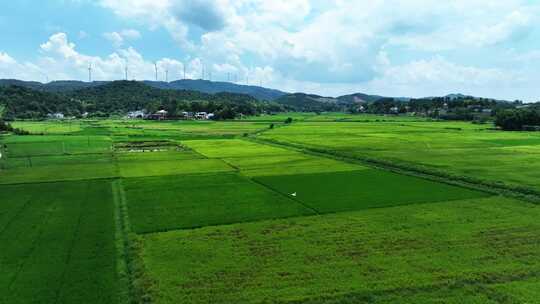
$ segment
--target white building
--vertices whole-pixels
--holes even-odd
[[[54,114],[49,114],[46,116],[50,119],[64,119],[64,114],[62,113],[52,113]]]
[[[127,118],[132,119],[140,118],[144,118],[145,116],[145,112],[143,110],[140,110],[136,111],[132,111],[127,114]]]

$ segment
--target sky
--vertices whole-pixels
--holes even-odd
[[[455,93],[511,100],[540,101],[540,1],[532,0],[374,0],[368,1],[346,0],[18,0],[0,2],[0,77],[44,82],[56,80],[88,80],[88,66],[92,65],[92,80],[124,80],[126,66],[129,79],[154,80],[156,64],[159,80],[174,80],[184,78],[198,79],[203,78],[218,81],[235,81],[241,84],[261,85],[289,92],[305,92],[328,96],[336,96],[359,92],[399,97],[438,96]]]

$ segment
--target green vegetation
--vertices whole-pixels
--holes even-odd
[[[342,122],[316,123],[312,122],[299,122],[285,128],[280,128],[261,134],[259,138],[302,148],[312,149],[333,155],[350,157],[364,161],[421,172],[428,172],[440,176],[476,182],[484,182],[490,185],[503,185],[526,192],[530,190],[539,192],[540,165],[538,141],[540,137],[540,133],[532,132],[505,132],[492,130],[490,125],[482,125],[460,122],[369,122],[362,123]]]
[[[314,214],[311,210],[283,196],[269,190],[236,174],[220,174],[218,175],[185,175],[154,178],[126,179],[125,184],[126,194],[130,216],[134,230],[139,233],[162,231],[183,228],[190,228],[206,226],[285,217]]]
[[[529,202],[540,202],[540,135],[534,132],[508,132],[495,129],[493,125],[433,120],[417,116],[331,113],[287,113],[257,116],[228,121],[155,121],[100,119],[10,122],[12,126],[32,133],[24,136],[9,132],[0,134],[0,303],[266,303],[311,304],[366,303],[536,303],[540,286],[539,228],[540,207]],[[111,105],[120,108],[137,103],[139,99],[122,99],[103,87],[87,89],[88,95],[117,100]],[[348,99],[377,98],[355,94]],[[146,87],[135,93],[146,94]],[[101,104],[99,97],[92,104]]]
[[[270,102],[262,102],[248,95],[229,93],[208,94],[195,91],[160,89],[135,81],[116,81],[100,85],[84,87],[77,90],[52,93],[19,86],[0,86],[0,103],[5,109],[5,119],[41,119],[50,114],[61,113],[66,117],[82,117],[85,112],[91,117],[108,117],[114,115],[123,115],[129,111],[146,109],[150,114],[162,109],[168,110],[168,117],[179,117],[183,111],[198,112],[202,111],[216,113],[215,119],[232,119],[240,114],[252,115],[267,111],[284,111],[283,106]]]
[[[0,186],[0,263],[2,270],[0,277],[0,294],[4,303],[118,303],[117,288],[113,214],[111,188],[109,182],[72,182],[66,183],[27,184],[12,186]]]
[[[540,129],[540,114],[538,110],[530,109],[513,109],[499,112],[496,116],[495,124],[504,130],[516,131],[520,131],[530,129],[533,131]]]
[[[330,213],[357,210],[368,208],[377,208],[408,204],[458,200],[462,199],[477,198],[489,196],[486,194],[416,178],[373,169],[367,169],[360,171],[294,175],[283,176],[261,177],[256,178],[257,181],[286,195],[296,194],[295,199],[304,203],[320,213]]]
[[[495,197],[489,198],[396,207],[335,214],[322,217],[309,217],[152,234],[144,236],[144,260],[152,279],[156,281],[154,293],[156,303],[244,303],[497,303],[535,303],[540,267],[538,234],[540,209],[522,202]]]

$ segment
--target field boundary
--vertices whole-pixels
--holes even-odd
[[[536,204],[540,204],[540,191],[524,187],[518,187],[510,186],[505,184],[492,182],[466,176],[459,176],[445,172],[432,170],[424,167],[412,165],[399,164],[394,162],[366,157],[344,155],[340,152],[327,149],[311,147],[298,144],[279,141],[271,139],[266,139],[250,137],[245,140],[291,149],[311,155],[329,158],[355,164],[359,164],[400,174],[412,176],[475,190],[497,195],[501,195],[518,199]]]
[[[113,195],[115,214],[115,238],[117,249],[117,271],[121,287],[118,294],[119,299],[119,303],[153,303],[152,299],[150,295],[150,281],[146,276],[144,265],[140,254],[142,246],[136,234],[132,232],[129,220],[125,195],[121,179],[116,179],[111,184]]]

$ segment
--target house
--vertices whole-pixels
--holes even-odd
[[[208,116],[207,112],[198,112],[195,114],[195,118],[198,119],[207,119],[207,114]]]
[[[143,118],[145,117],[145,113],[144,110],[137,110],[139,111],[134,111],[128,112],[127,117],[127,118],[132,119]]]
[[[164,120],[167,116],[168,112],[165,110],[160,110],[153,114],[146,115],[145,118],[145,119],[154,120]]]
[[[62,113],[52,113],[54,114],[49,114],[48,113],[47,118],[52,119],[64,119],[64,114]]]

